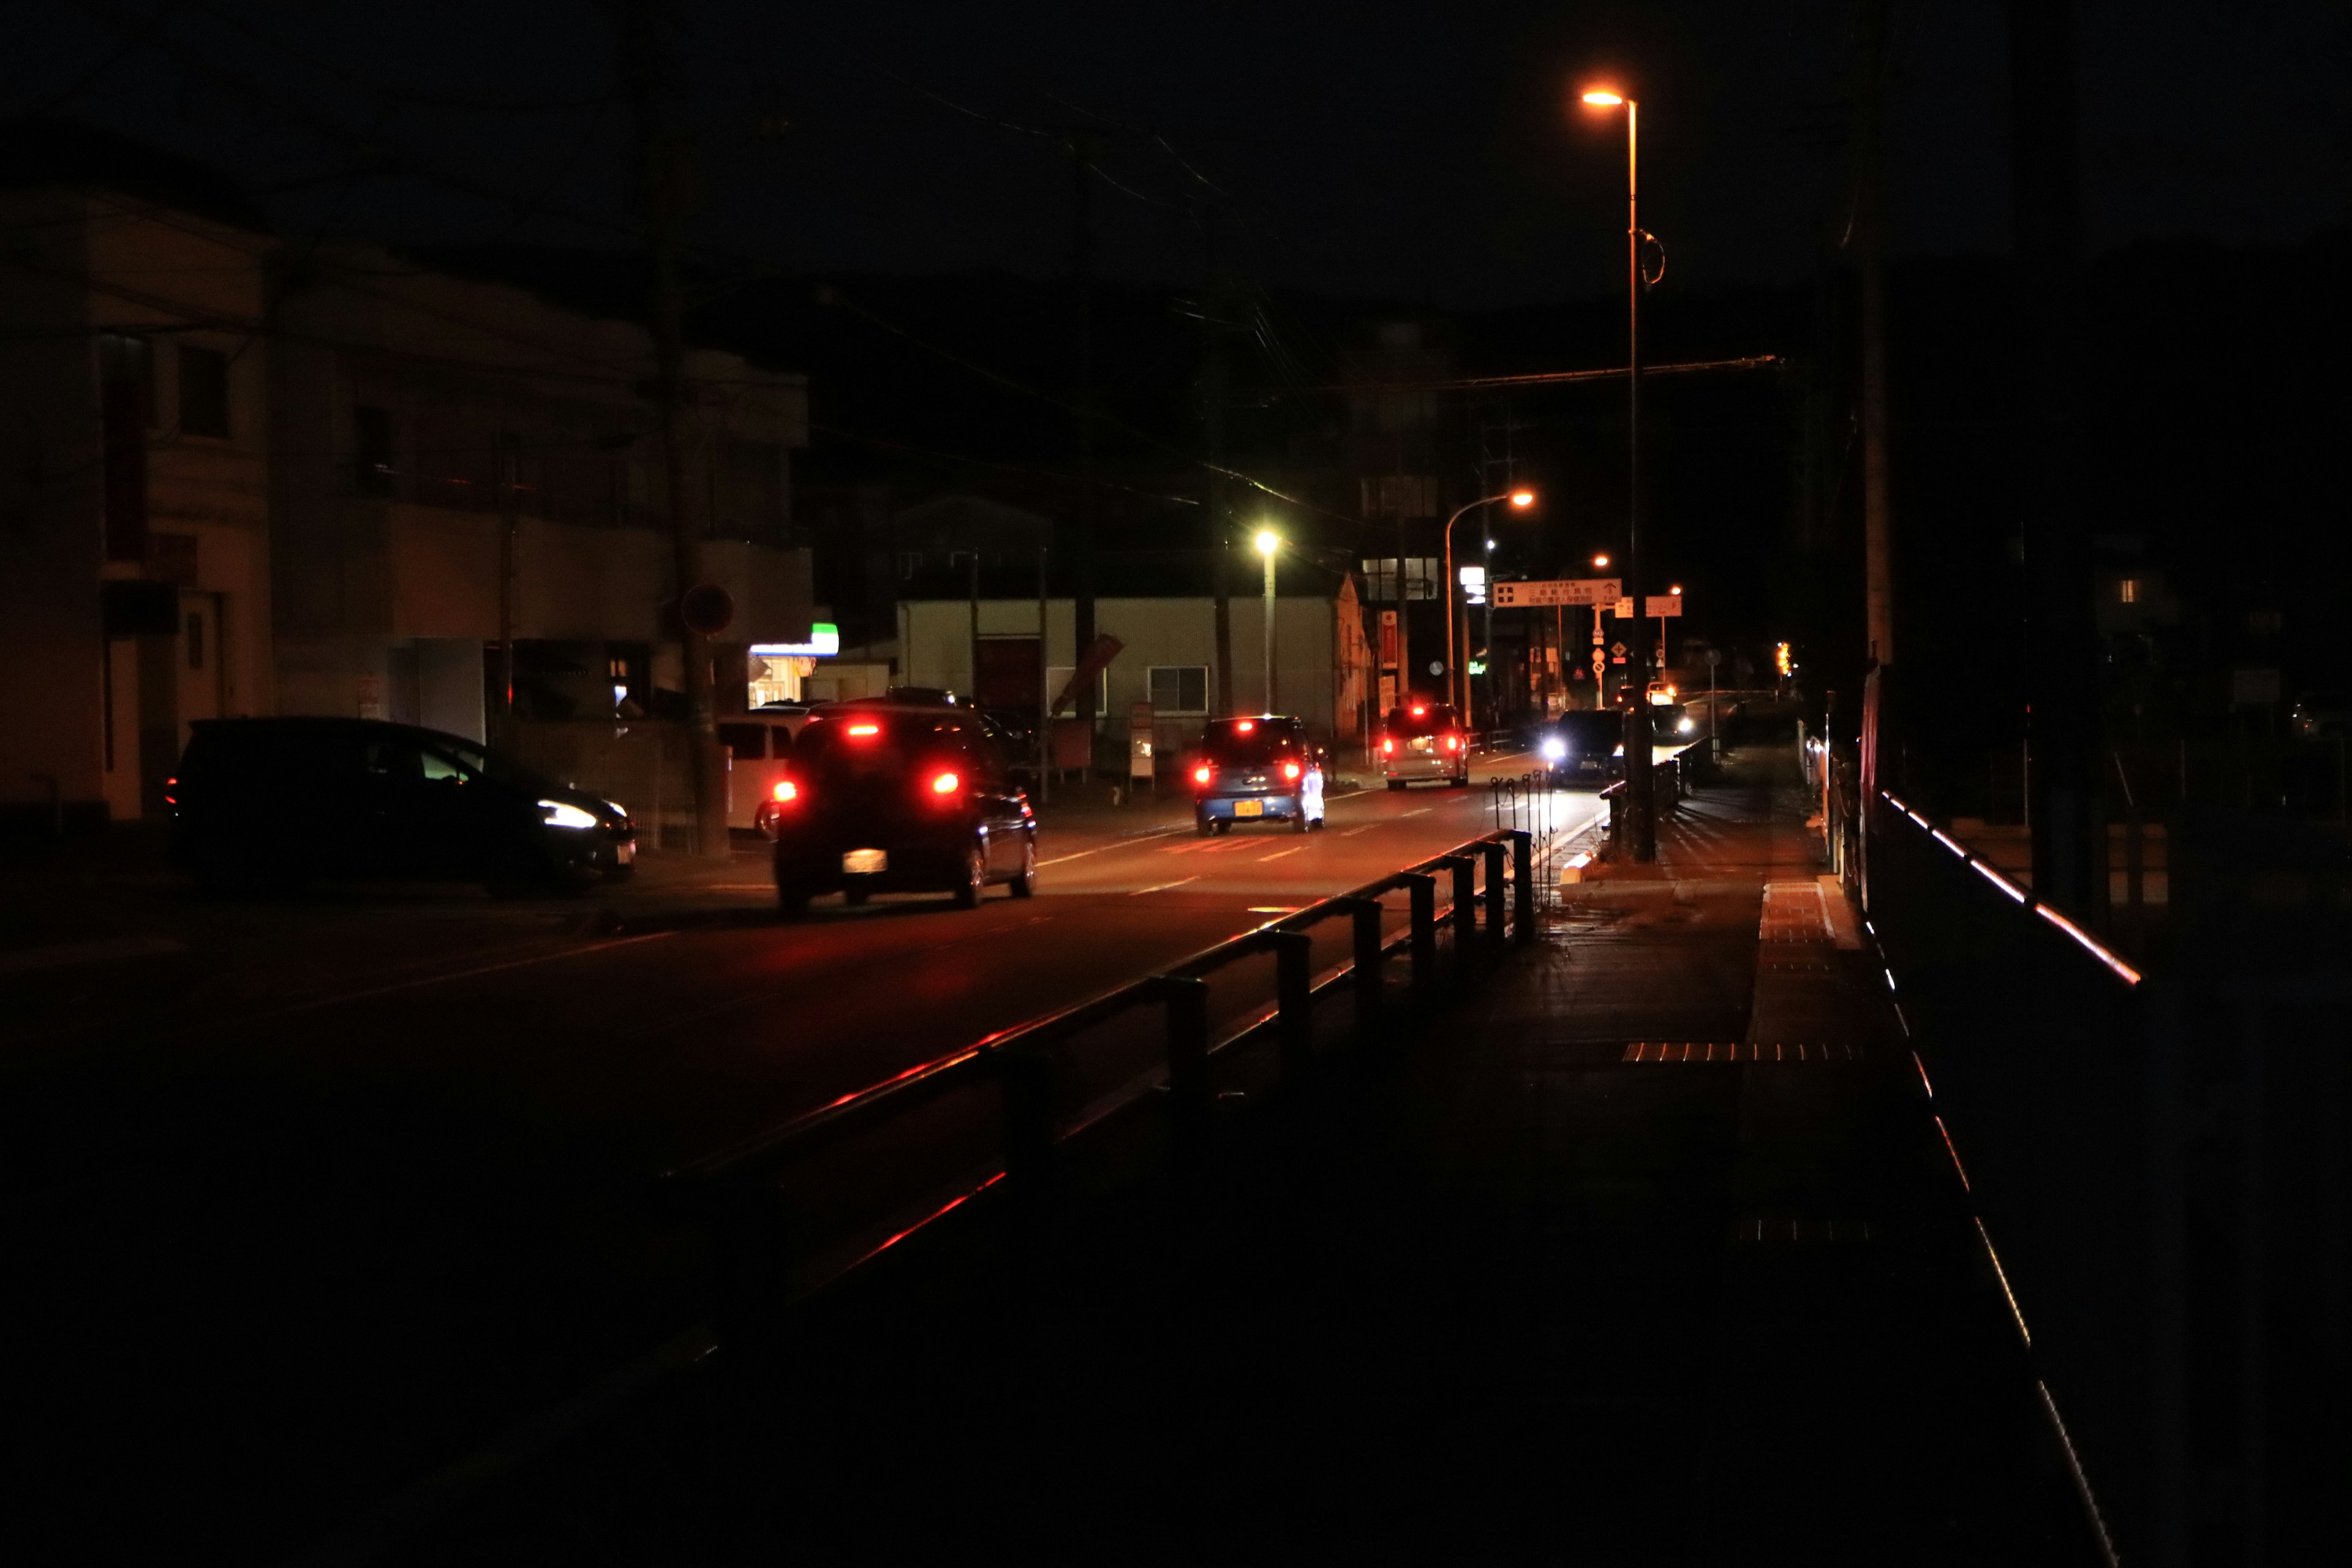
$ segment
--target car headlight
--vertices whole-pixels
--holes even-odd
[[[545,822],[551,826],[578,830],[591,829],[599,826],[598,820],[592,813],[570,804],[552,800],[541,800],[538,804],[542,812]]]
[[[1545,760],[1554,762],[1563,761],[1568,752],[1564,742],[1558,739],[1549,739],[1542,742],[1540,752]]]
[[[1679,721],[1677,726],[1677,733],[1687,734],[1695,731],[1695,721],[1687,716]]]
[[[1612,757],[1622,758],[1624,754],[1624,747],[1621,742],[1612,752]]]

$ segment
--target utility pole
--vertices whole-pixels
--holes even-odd
[[[1879,784],[1882,745],[1895,657],[1888,482],[1883,129],[1887,73],[1885,0],[1862,0],[1857,16],[1853,192],[1851,237],[1860,273],[1861,333],[1861,429],[1864,483],[1865,609],[1868,666],[1864,673],[1859,763],[1862,879],[1865,904],[1869,894],[1869,831]]]
[[[511,434],[501,429],[496,440],[501,510],[499,611],[500,704],[498,718],[498,738],[501,745],[512,745],[514,739],[516,668],[515,650],[517,536],[519,526],[519,479],[515,442]]]
[[[634,0],[626,15],[625,67],[630,82],[641,166],[646,237],[652,277],[651,312],[656,361],[659,440],[672,535],[679,633],[689,714],[688,731],[688,773],[694,804],[696,852],[707,858],[726,859],[731,855],[726,819],[725,774],[719,761],[711,658],[708,636],[694,627],[688,595],[703,584],[700,532],[689,512],[680,405],[685,395],[681,325],[682,305],[675,253],[676,226],[685,201],[681,183],[685,150],[682,139],[668,123],[663,100],[667,59],[656,0]]]
[[[2097,803],[2100,707],[2088,554],[2080,506],[2081,292],[2074,5],[2067,0],[2010,0],[2012,173],[2027,458],[2023,516],[2028,585],[2028,728],[2032,763],[2029,805],[2036,896],[2084,918],[2094,912],[2098,837]]]
[[[1072,132],[1066,141],[1072,162],[1072,252],[1075,401],[1081,411],[1077,422],[1077,471],[1082,478],[1092,478],[1094,447],[1092,326],[1094,256],[1092,161],[1095,144],[1084,132]],[[1082,658],[1097,638],[1096,546],[1093,493],[1084,485],[1076,488],[1077,514],[1073,520],[1074,661]],[[1076,695],[1076,710],[1091,745],[1096,731],[1098,684],[1089,680]]]
[[[1230,522],[1227,514],[1225,417],[1230,396],[1223,318],[1226,291],[1217,230],[1218,210],[1213,201],[1200,205],[1210,283],[1203,314],[1206,337],[1202,387],[1205,444],[1211,467],[1207,483],[1207,546],[1213,599],[1214,712],[1220,717],[1234,714],[1232,635],[1230,592]]]
[[[1623,588],[1633,600],[1629,628],[1630,700],[1625,723],[1626,790],[1634,861],[1647,863],[1656,860],[1655,791],[1652,761],[1647,625],[1641,568],[1640,304],[1643,286],[1641,254],[1643,233],[1638,221],[1637,102],[1625,100],[1628,162],[1628,419],[1629,423],[1628,531]]]

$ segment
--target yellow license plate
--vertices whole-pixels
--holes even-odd
[[[843,858],[843,872],[849,875],[874,875],[885,872],[887,868],[887,852],[880,849],[859,849],[846,852]]]
[[[1234,804],[1234,815],[1237,817],[1255,817],[1262,816],[1264,813],[1263,802],[1255,800],[1239,800]]]

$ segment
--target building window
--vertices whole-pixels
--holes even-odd
[[[1157,715],[1206,714],[1208,705],[1208,669],[1206,666],[1151,667],[1148,668],[1148,689],[1150,702]]]
[[[231,437],[227,355],[219,351],[183,344],[178,351],[179,391],[179,426],[183,434],[226,439]]]
[[[2126,577],[2118,580],[2117,588],[2117,599],[2119,603],[2127,605],[2137,603],[2139,584],[2135,578]]]
[[[393,419],[385,408],[363,405],[353,408],[354,445],[354,477],[358,492],[366,495],[389,496],[394,489]]]

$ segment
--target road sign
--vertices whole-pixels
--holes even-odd
[[[1591,665],[1597,674],[1605,668],[1608,657],[1601,648],[1596,646],[1591,652]]]
[[[1520,582],[1496,582],[1491,585],[1490,595],[1496,608],[1608,604],[1616,600],[1622,591],[1619,579],[1571,579]]]
[[[1627,645],[1621,641],[1611,645],[1611,651],[1613,656],[1622,658],[1628,652]]]
[[[1709,648],[1705,655],[1706,664],[1711,667],[1719,666],[1722,661],[1722,655],[1719,649]]]
[[[1682,613],[1683,597],[1676,595],[1647,596],[1645,615],[1651,617],[1680,616]],[[1630,618],[1633,613],[1633,602],[1630,596],[1616,599],[1612,613],[1622,618]]]

